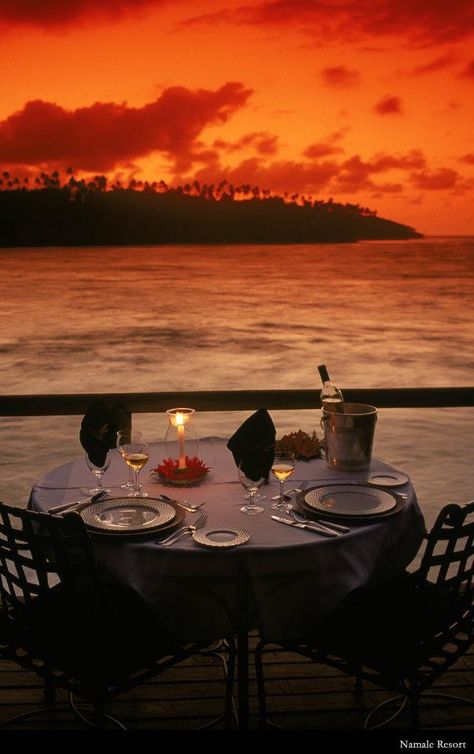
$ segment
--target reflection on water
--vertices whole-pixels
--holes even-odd
[[[315,365],[325,362],[339,387],[473,385],[474,279],[474,239],[426,239],[407,242],[376,242],[329,246],[153,247],[0,250],[3,273],[0,311],[4,328],[0,336],[0,374],[3,393],[75,393],[79,392],[315,388],[320,384]],[[409,411],[381,410],[375,436],[375,454],[410,474],[430,519],[443,502],[473,498],[473,409]],[[31,483],[47,469],[81,453],[78,438],[80,417],[2,419],[2,471],[0,491],[4,501],[25,501]],[[228,436],[247,414],[201,414],[196,418],[200,434]],[[319,416],[312,412],[271,412],[279,433],[300,428],[319,431]],[[134,420],[152,439],[163,439],[168,424],[164,415],[138,416]]]

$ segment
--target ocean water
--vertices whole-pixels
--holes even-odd
[[[111,247],[17,249],[1,249],[0,344],[1,392],[7,394],[137,391],[319,388],[316,365],[325,362],[339,387],[472,386],[474,379],[474,239],[457,237],[343,245]],[[429,525],[440,507],[448,501],[464,502],[474,498],[474,408],[457,409],[381,410],[376,429],[374,454],[410,474]],[[81,417],[1,418],[0,432],[2,468],[0,476],[0,499],[25,505],[31,484],[48,469],[82,453],[78,438]],[[248,413],[198,413],[196,423],[200,435],[229,436]],[[318,411],[272,412],[278,434],[300,428],[320,433]],[[152,440],[163,439],[167,425],[165,415],[136,415],[134,422]]]

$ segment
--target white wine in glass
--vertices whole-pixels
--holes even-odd
[[[124,457],[124,453],[123,446],[130,438],[130,430],[121,430],[117,432],[116,439],[116,447],[123,459]],[[130,489],[134,487],[133,475],[132,468],[127,465],[128,469],[128,481],[120,485],[120,489]]]
[[[145,497],[149,494],[143,491],[139,482],[139,472],[149,460],[149,453],[148,444],[141,432],[135,431],[129,433],[125,433],[123,438],[127,441],[118,445],[119,451],[128,465],[132,470],[134,474],[134,484],[133,488],[127,495],[131,497],[136,497],[140,496]]]
[[[273,476],[280,482],[280,488],[279,495],[276,502],[272,504],[272,509],[288,512],[291,508],[285,499],[284,494],[284,482],[293,475],[295,467],[295,461],[294,454],[290,452],[275,454],[275,456],[271,469]]]

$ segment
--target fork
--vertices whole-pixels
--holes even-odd
[[[166,502],[173,503],[178,506],[189,512],[198,512],[201,507],[206,504],[207,501],[203,501],[202,503],[196,504],[189,503],[187,500],[181,501],[171,498],[164,494],[160,494],[157,499]]]
[[[202,513],[196,520],[194,524],[183,527],[173,534],[163,540],[156,540],[154,543],[167,546],[173,544],[181,538],[181,537],[191,533],[196,530],[203,527],[207,521],[207,513]]]

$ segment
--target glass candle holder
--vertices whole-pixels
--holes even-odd
[[[193,421],[195,410],[191,408],[175,408],[167,410],[169,423],[165,438],[165,452],[167,457],[177,461],[178,472],[182,473],[184,478],[186,474],[187,464],[190,458],[194,458],[198,456],[199,440],[198,435],[195,427]]]

